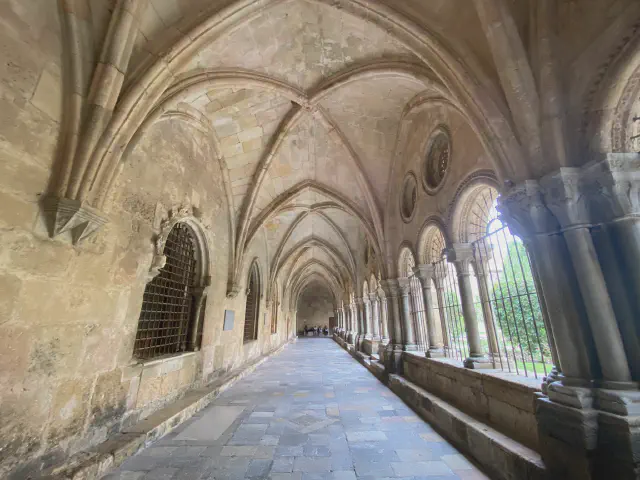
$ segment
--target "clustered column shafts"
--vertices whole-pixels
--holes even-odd
[[[450,261],[453,261],[457,274],[465,327],[469,349],[469,358],[465,359],[464,363],[466,367],[471,368],[486,367],[491,366],[485,356],[482,350],[478,325],[478,321],[475,310],[469,269],[473,256],[473,250],[470,244],[456,244],[450,252]]]
[[[429,343],[426,355],[430,357],[442,357],[444,354],[441,337],[438,333],[438,323],[439,319],[436,318],[436,308],[433,304],[433,300],[431,288],[434,271],[433,265],[420,265],[414,269],[414,273],[421,282],[423,297],[426,312],[428,339]]]
[[[551,338],[552,357],[558,364],[543,386],[548,396],[537,399],[536,412],[542,457],[551,476],[573,480],[587,478],[635,478],[638,470],[640,432],[631,426],[639,423],[640,346],[638,326],[632,324],[639,314],[640,283],[636,282],[640,236],[635,225],[640,211],[636,193],[640,184],[640,154],[608,154],[604,160],[592,162],[581,168],[564,168],[539,180],[528,181],[514,187],[499,199],[499,209],[508,223],[524,241],[531,259],[536,283],[542,291],[543,312]]]
[[[368,297],[363,299],[363,304],[364,326],[364,330],[365,336],[364,338],[368,340],[372,340],[373,336],[372,323],[372,306],[370,301]]]
[[[380,300],[381,334],[381,339],[382,343],[386,345],[390,342],[388,315],[389,308],[386,294],[382,288],[379,288],[378,293]]]
[[[378,342],[381,340],[380,333],[380,299],[376,293],[371,293],[369,295],[372,312],[372,337],[374,341]]]
[[[402,301],[401,317],[402,331],[402,338],[403,350],[408,351],[413,351],[417,349],[415,338],[415,333],[413,327],[411,304],[411,284],[409,279],[405,278],[398,279],[401,291]]]

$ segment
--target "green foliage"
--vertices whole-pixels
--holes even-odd
[[[551,358],[547,335],[536,290],[532,272],[524,245],[518,241],[512,240],[507,245],[507,253],[504,257],[503,270],[492,287],[491,301],[495,318],[496,328],[501,330],[508,348],[519,356],[523,353],[525,361],[533,360],[541,361],[544,355],[545,363],[550,363]],[[498,334],[501,349],[503,348],[502,335]]]

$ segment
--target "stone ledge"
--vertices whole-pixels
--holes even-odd
[[[493,478],[501,480],[547,480],[547,471],[540,454],[515,440],[466,414],[444,400],[428,392],[401,376],[388,374],[383,365],[375,361],[364,361],[364,355],[359,355],[342,345],[357,360],[384,384],[385,384],[443,436],[461,451],[474,459]]]
[[[547,472],[540,455],[533,450],[464,413],[438,397],[429,393],[407,380],[397,375],[389,375],[388,387],[401,398],[445,437],[449,441],[461,451],[470,456],[484,468],[493,478],[503,480],[543,480],[547,478]]]
[[[127,428],[88,451],[84,452],[79,452],[71,457],[62,465],[50,469],[32,478],[60,480],[89,480],[98,479],[112,468],[116,468],[129,457],[171,431],[198,412],[206,407],[222,393],[236,382],[252,372],[272,356],[281,352],[286,347],[287,342],[245,367],[229,374],[206,387],[192,390],[179,400],[156,412],[132,426]]]

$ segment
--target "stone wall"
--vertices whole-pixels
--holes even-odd
[[[482,421],[534,450],[538,450],[537,422],[535,416],[535,404],[536,394],[539,390],[537,381],[533,381],[520,377],[508,380],[503,373],[490,374],[457,366],[446,360],[428,359],[417,355],[405,354],[403,358],[404,364],[404,377],[412,382],[455,406],[467,414]]]
[[[1,163],[7,174],[2,176],[0,219],[2,238],[0,250],[0,281],[2,285],[0,335],[0,405],[2,449],[0,456],[0,477],[13,471],[17,477],[57,462],[107,438],[111,434],[184,395],[190,388],[202,386],[276,348],[286,341],[286,316],[280,311],[277,335],[270,332],[270,314],[263,291],[260,307],[258,341],[242,344],[245,297],[242,291],[234,300],[226,297],[229,250],[229,211],[218,161],[207,137],[192,126],[176,121],[159,122],[149,130],[126,159],[106,209],[110,222],[96,235],[75,248],[63,235],[51,241],[38,208],[38,195],[44,191],[54,149],[57,124],[29,102],[21,101],[21,109],[13,113],[26,124],[12,137],[13,123],[0,124],[3,151],[8,155]],[[153,240],[172,210],[187,205],[203,226],[207,240],[212,280],[208,295],[201,350],[162,360],[140,363],[131,357],[143,294],[154,252]],[[256,258],[263,274],[267,264],[264,243],[254,241],[247,253],[242,288],[251,261]],[[224,309],[235,310],[234,330],[223,331]]]
[[[334,316],[335,309],[332,298],[329,292],[325,290],[312,289],[313,291],[307,290],[301,297],[298,302],[297,317],[297,331],[304,329],[305,325],[309,327],[318,326],[329,326],[329,318]]]

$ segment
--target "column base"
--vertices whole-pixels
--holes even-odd
[[[483,357],[469,357],[464,360],[463,364],[465,368],[474,369],[493,369],[494,367],[493,361],[487,357],[481,356]]]
[[[598,412],[592,408],[582,409],[576,408],[558,403],[544,397],[538,399],[536,403],[536,416],[538,428],[540,450],[551,479],[560,478],[568,480],[596,480],[595,471],[595,452],[597,445],[598,432],[597,423]]]
[[[403,362],[402,357],[403,353],[402,349],[402,345],[396,345],[388,344],[385,350],[384,355],[385,363],[385,367],[388,373],[393,374],[401,375],[403,372]]]
[[[443,358],[445,357],[445,353],[443,348],[430,348],[425,352],[425,356],[428,358]]]
[[[418,345],[412,344],[402,345],[402,350],[405,351],[411,352],[418,351],[419,349]]]

